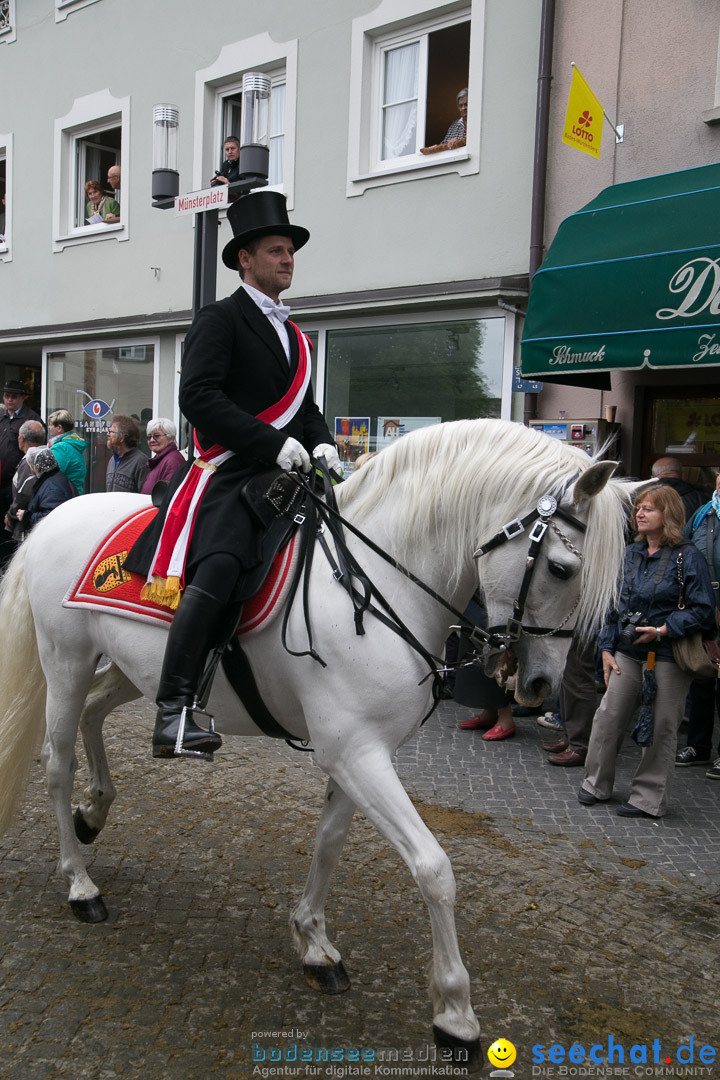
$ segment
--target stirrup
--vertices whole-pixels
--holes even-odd
[[[180,757],[185,756],[196,758],[212,762],[214,758],[214,752],[197,750],[184,747],[183,740],[187,716],[194,720],[195,715],[201,715],[208,718],[208,734],[215,735],[214,716],[202,708],[201,708],[196,698],[192,705],[185,705],[182,709],[174,751],[174,756]]]

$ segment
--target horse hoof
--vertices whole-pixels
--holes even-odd
[[[342,961],[338,961],[335,965],[304,965],[303,969],[305,978],[310,987],[320,993],[329,995],[342,993],[348,990],[351,985]]]
[[[88,845],[92,844],[101,830],[89,827],[79,808],[77,808],[74,813],[73,817],[74,829],[77,839],[83,844]]]
[[[452,1063],[458,1065],[469,1064],[477,1060],[482,1054],[480,1039],[470,1040],[464,1040],[440,1029],[437,1025],[433,1025],[433,1034],[436,1047],[452,1051]]]
[[[99,893],[97,896],[86,900],[70,900],[70,906],[73,913],[80,921],[88,923],[98,923],[104,921],[108,918],[108,912],[101,895]]]

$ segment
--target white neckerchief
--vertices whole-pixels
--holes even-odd
[[[243,281],[242,286],[250,297],[265,315],[276,332],[283,347],[288,363],[290,362],[290,346],[288,334],[285,322],[291,312],[289,306],[277,303],[270,297]]]

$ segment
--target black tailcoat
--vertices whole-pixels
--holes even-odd
[[[233,295],[200,310],[186,338],[179,397],[181,412],[192,423],[203,451],[215,443],[235,453],[211,478],[198,510],[188,558],[188,577],[201,558],[218,551],[235,553],[246,570],[259,562],[259,534],[239,494],[241,482],[256,473],[273,466],[285,440],[293,436],[310,452],[320,443],[335,443],[313,398],[311,384],[297,413],[283,429],[277,429],[255,417],[284,396],[297,370],[299,353],[295,332],[289,325],[290,365],[274,327],[242,286]],[[126,564],[127,568],[147,575],[165,515],[162,511],[133,547]],[[167,498],[186,474],[182,469]]]

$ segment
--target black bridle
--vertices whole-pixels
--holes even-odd
[[[479,558],[506,542],[522,535],[530,525],[529,546],[526,558],[525,571],[517,598],[513,602],[513,613],[504,626],[489,627],[486,633],[500,642],[499,648],[506,649],[519,640],[522,634],[537,637],[571,637],[574,630],[563,628],[576,610],[579,599],[560,625],[553,628],[530,626],[523,623],[524,610],[538,556],[548,529],[552,528],[568,549],[578,556],[582,562],[583,555],[556,525],[553,519],[559,517],[583,533],[587,525],[560,507],[560,501],[573,480],[569,480],[558,497],[550,494],[541,497],[533,510],[522,518],[517,518],[503,526],[495,536],[477,549],[473,554],[473,558]]]

